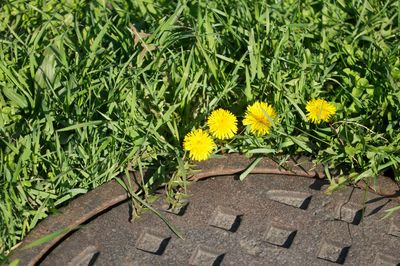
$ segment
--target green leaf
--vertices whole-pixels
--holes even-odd
[[[57,238],[65,235],[72,231],[79,229],[82,226],[76,226],[78,227],[70,228],[65,228],[55,231],[40,238],[30,243],[22,248],[22,250],[30,249],[36,247],[53,240]]]
[[[44,53],[44,58],[41,65],[40,66],[37,70],[35,77],[35,81],[37,82],[40,87],[45,88],[47,87],[47,80],[51,84],[53,83],[55,78],[56,72],[56,64],[55,55],[52,49],[51,48],[47,48]]]
[[[393,216],[395,213],[396,212],[400,211],[400,205],[397,206],[384,211],[385,212],[387,213],[380,219],[387,219]]]
[[[73,125],[60,129],[56,130],[57,132],[61,132],[75,130],[77,129],[86,127],[99,125],[103,123],[103,121],[99,120],[96,121],[86,122]]]
[[[275,149],[261,148],[256,148],[258,149],[253,149],[247,152],[250,154],[273,154],[277,151]]]
[[[18,266],[20,261],[19,259],[17,259],[13,260],[12,262],[10,262],[9,266]]]
[[[150,210],[160,218],[176,236],[182,239],[184,239],[178,229],[169,222],[161,213],[156,210],[145,201],[141,198],[133,191],[131,186],[127,186],[121,178],[116,178],[116,180],[133,198],[133,199],[139,202],[143,205]]]
[[[12,89],[8,87],[4,87],[3,90],[4,95],[11,101],[11,104],[17,106],[21,108],[25,108],[29,106],[25,97],[17,93],[16,90]]]
[[[308,146],[306,142],[297,137],[291,136],[289,135],[288,137],[296,144],[301,148],[306,151],[310,153],[312,153],[312,151],[310,147]]]
[[[240,174],[239,179],[241,181],[243,181],[254,169],[257,165],[262,159],[262,157],[259,157],[257,158],[248,166],[244,172]]]

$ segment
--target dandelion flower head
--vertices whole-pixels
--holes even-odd
[[[274,121],[277,116],[277,112],[275,110],[272,106],[265,102],[256,102],[252,105],[248,106],[246,112],[245,117],[243,121],[243,125],[248,126],[251,133],[253,133],[259,136],[266,135],[264,134],[269,134]]]
[[[229,111],[220,108],[212,112],[208,118],[207,123],[208,126],[212,135],[217,138],[220,139],[229,139],[233,137],[236,133],[238,129],[237,126],[237,118]]]
[[[189,157],[194,160],[200,161],[208,159],[212,152],[215,147],[214,141],[209,134],[205,131],[201,129],[197,129],[190,132],[186,135],[184,139],[183,146],[185,150],[189,151]]]
[[[309,122],[310,121],[313,123],[318,124],[322,122],[322,121],[327,122],[329,121],[332,116],[336,114],[336,108],[333,104],[326,101],[322,99],[313,99],[309,101],[308,101],[306,105],[306,109],[308,112],[306,116]]]

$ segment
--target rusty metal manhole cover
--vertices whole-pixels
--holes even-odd
[[[216,177],[194,183],[188,189],[190,197],[187,205],[176,214],[164,210],[162,200],[154,204],[182,234],[183,240],[173,234],[164,222],[151,212],[146,213],[133,223],[129,222],[130,214],[129,203],[125,202],[97,216],[80,229],[63,239],[40,260],[39,265],[331,265],[335,264],[356,265],[400,265],[400,221],[399,214],[389,219],[381,220],[385,210],[397,205],[389,199],[357,188],[348,187],[330,196],[322,193],[327,183],[323,180],[297,176],[270,174],[252,174],[242,183],[233,176]]]

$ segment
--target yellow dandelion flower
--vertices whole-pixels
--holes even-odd
[[[204,132],[201,128],[196,130],[192,131],[187,134],[184,139],[183,146],[185,150],[189,151],[189,155],[191,159],[199,161],[206,160],[210,155],[215,147],[214,141],[213,140],[205,130]]]
[[[243,121],[243,125],[249,126],[250,132],[260,136],[270,133],[270,129],[272,125],[274,120],[277,116],[277,112],[275,110],[272,106],[265,102],[256,102],[252,105],[247,107],[245,117]]]
[[[312,122],[312,123],[319,124],[321,121],[328,122],[332,116],[336,114],[336,109],[334,105],[322,99],[313,99],[309,101],[308,101],[306,105],[306,109],[308,112],[306,116],[308,120]]]
[[[210,116],[208,117],[207,124],[210,130],[211,134],[215,137],[219,139],[229,139],[233,137],[236,133],[238,129],[237,126],[237,118],[229,111],[220,108],[212,112]]]

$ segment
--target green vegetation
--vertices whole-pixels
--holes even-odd
[[[334,169],[340,169],[351,177],[331,180],[333,189],[347,182],[379,174],[389,170],[400,180],[400,49],[399,26],[400,3],[393,0],[289,0],[285,1],[243,0],[176,1],[134,0],[3,0],[0,5],[0,251],[4,254],[17,243],[42,219],[73,198],[94,188],[124,172],[129,162],[134,168],[153,167],[156,172],[149,182],[165,183],[172,174],[175,184],[185,176],[185,154],[182,148],[183,136],[193,129],[203,125],[210,112],[219,107],[229,110],[239,117],[239,128],[247,105],[261,100],[273,105],[277,112],[279,121],[266,137],[257,137],[245,132],[225,145],[226,152],[276,155],[304,153]],[[337,110],[332,122],[313,125],[306,120],[305,105],[311,98],[321,98],[334,103]],[[169,183],[169,197],[176,197],[174,185]]]

